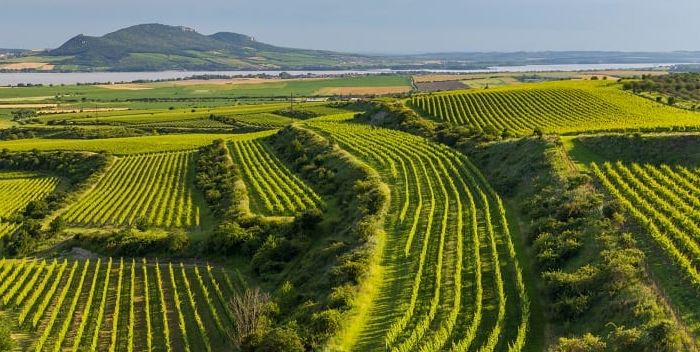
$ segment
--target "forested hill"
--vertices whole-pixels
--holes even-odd
[[[285,48],[258,42],[252,37],[242,34],[222,32],[207,36],[187,27],[156,24],[142,24],[122,29],[99,37],[79,35],[72,38],[58,48],[42,54],[56,60],[55,64],[65,67],[73,66],[73,70],[107,70],[116,71],[133,70],[137,71],[150,70],[223,70],[246,69],[304,69],[327,68],[351,68],[381,65],[380,59],[365,56],[324,51]]]

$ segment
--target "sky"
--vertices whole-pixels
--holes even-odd
[[[653,51],[700,50],[700,0],[397,0],[108,0],[23,0],[19,1],[4,1],[0,15],[0,48],[40,49],[57,47],[77,34],[100,36],[128,26],[145,23],[158,23],[191,27],[204,35],[224,31],[251,35],[259,41],[282,46],[359,53],[404,54],[439,52],[535,51],[597,50],[610,51]]]

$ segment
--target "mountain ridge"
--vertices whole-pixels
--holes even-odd
[[[204,35],[189,27],[151,23],[131,26],[99,36],[76,35],[57,48],[43,51],[15,50],[0,53],[0,72],[29,71],[80,72],[101,71],[160,71],[175,70],[179,71],[294,70],[353,70],[357,69],[444,70],[484,69],[495,66],[581,64],[613,63],[617,64],[658,63],[689,63],[700,62],[700,51],[650,52],[595,51],[481,52],[454,52],[401,55],[379,54],[357,54],[320,50],[290,48],[259,42],[253,36],[231,32],[219,32],[209,35]]]
[[[61,58],[59,64],[65,66],[75,66],[81,69],[112,71],[131,70],[225,70],[248,69],[302,69],[357,68],[381,64],[381,59],[363,55],[339,53],[328,51],[286,48],[258,42],[252,36],[230,32],[220,32],[210,35],[204,35],[191,28],[183,26],[172,26],[154,23],[131,26],[97,37],[80,34],[70,39],[56,49],[46,51],[43,55],[50,58]]]

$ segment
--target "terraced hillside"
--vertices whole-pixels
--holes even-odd
[[[535,128],[546,132],[563,133],[571,133],[587,131],[601,131],[645,129],[657,129],[662,131],[691,129],[696,130],[700,125],[700,113],[674,108],[650,101],[621,90],[612,83],[600,83],[588,81],[543,83],[490,89],[459,91],[431,94],[415,95],[410,101],[411,105],[426,115],[439,120],[480,130],[487,128],[500,132],[504,131],[517,135],[530,135]]]
[[[379,171],[391,188],[392,203],[382,258],[381,279],[377,279],[377,293],[371,306],[361,309],[354,323],[337,341],[337,346],[358,351],[483,351],[522,350],[527,343],[529,316],[529,297],[524,284],[501,200],[467,158],[445,147],[430,143],[421,138],[400,132],[349,123],[320,121],[309,124]]]

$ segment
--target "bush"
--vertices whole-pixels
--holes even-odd
[[[680,351],[682,350],[681,337],[679,329],[672,321],[666,320],[662,320],[655,322],[647,329],[644,337],[643,337],[646,347],[645,351],[667,352]]]
[[[340,311],[344,311],[353,307],[354,306],[355,292],[355,287],[348,285],[342,285],[344,286],[335,287],[329,296],[327,300],[329,308],[336,309]]]
[[[0,322],[0,352],[8,351],[12,351],[17,345],[16,341],[12,339],[11,333],[10,324],[4,321]]]
[[[340,329],[343,320],[341,313],[334,309],[330,309],[317,313],[312,314],[311,327],[314,335],[321,340],[324,340],[331,336]]]
[[[267,333],[262,339],[262,340],[255,350],[255,352],[304,352],[304,347],[301,340],[296,331],[289,328],[275,328]]]
[[[58,216],[51,221],[49,226],[51,235],[52,234],[56,234],[65,230],[66,226],[66,221],[60,216]]]
[[[560,338],[559,343],[554,349],[549,350],[553,352],[600,352],[605,351],[606,343],[599,337],[589,333],[579,338]]]

